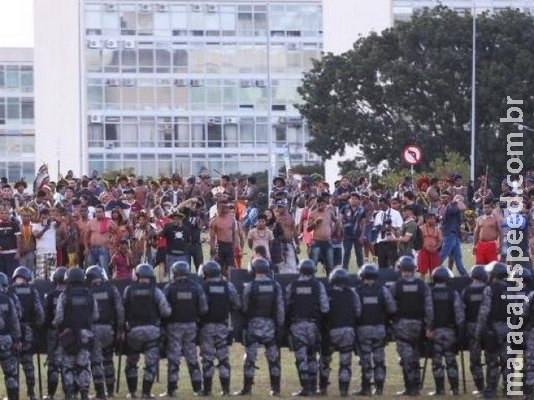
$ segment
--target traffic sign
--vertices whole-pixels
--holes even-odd
[[[422,152],[421,148],[415,145],[409,145],[405,147],[404,148],[402,152],[402,157],[405,162],[411,165],[416,165],[420,163],[422,158]]]

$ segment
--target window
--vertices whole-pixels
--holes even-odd
[[[19,86],[19,70],[17,66],[7,66],[6,68],[5,81],[5,87],[8,88],[18,88]]]
[[[7,100],[7,119],[19,119],[20,117],[20,99],[18,98],[14,98],[8,97]]]
[[[170,71],[171,61],[171,53],[167,50],[160,49],[156,49],[155,52],[155,61],[156,71],[154,72],[161,73],[168,73],[172,71]]]
[[[138,34],[141,35],[151,35],[153,34],[154,26],[154,14],[150,12],[143,12],[138,14]]]
[[[21,66],[21,86],[22,90],[26,92],[30,92],[33,91],[34,82],[33,79],[33,67],[31,66]]]
[[[154,54],[153,49],[139,49],[139,72],[141,73],[146,72],[151,73],[149,72],[153,72],[154,60]]]
[[[21,114],[23,122],[24,123],[28,123],[33,122],[34,118],[34,99],[32,98],[23,97],[22,99],[21,97]]]
[[[5,85],[5,81],[4,68],[5,67],[0,65],[0,88],[3,88]]]
[[[176,74],[177,73],[187,72],[188,60],[188,55],[187,50],[183,49],[174,49],[173,52],[173,70]]]
[[[121,127],[121,139],[123,147],[138,147],[139,143],[138,142],[138,125],[129,123],[123,123]]]

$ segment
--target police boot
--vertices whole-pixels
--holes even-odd
[[[322,396],[327,396],[328,394],[328,386],[330,383],[327,376],[320,376],[319,381],[319,388],[317,392],[317,395]]]
[[[476,388],[477,389],[472,392],[473,395],[482,395],[484,390],[484,379],[482,378],[478,378],[473,380]]]
[[[375,389],[373,393],[374,395],[381,396],[383,395],[384,381],[375,381]]]
[[[16,388],[7,388],[7,399],[10,400],[19,400],[19,389],[18,387]]]
[[[342,397],[346,397],[348,396],[349,386],[349,382],[340,380],[339,383],[339,388],[340,396]]]
[[[166,392],[161,394],[159,397],[166,398],[175,398],[177,397],[176,393],[177,389],[177,382],[168,382],[167,385],[167,390]]]
[[[309,380],[305,379],[301,380],[302,389],[299,391],[292,394],[293,396],[306,397],[310,397],[314,395],[316,393],[312,392]]]
[[[98,384],[95,384],[96,400],[105,400],[106,398],[105,390],[103,382]]]
[[[457,378],[449,378],[449,381],[451,389],[451,395],[455,396],[459,396],[459,379]]]
[[[436,388],[434,392],[431,392],[427,395],[432,396],[441,396],[445,395],[444,382],[444,378],[442,377],[436,377],[434,378],[435,382],[435,386]]]
[[[49,379],[47,381],[48,395],[46,398],[50,400],[53,400],[56,392],[57,391],[58,383],[60,382]]]
[[[129,398],[134,399],[136,398],[136,394],[138,380],[137,377],[129,377],[125,380],[127,380],[127,385],[129,394]]]
[[[251,395],[251,391],[253,383],[253,379],[254,378],[245,376],[244,378],[244,382],[242,390],[239,391],[234,393],[234,395],[245,396]]]
[[[202,390],[202,381],[198,380],[196,380],[191,382],[193,391],[195,395],[199,394]]]
[[[36,399],[34,390],[34,386],[33,385],[29,385],[27,391],[27,396],[28,400],[34,400]]]
[[[80,400],[89,400],[88,391],[88,389],[81,389],[80,392]]]
[[[361,386],[360,390],[355,392],[354,395],[359,396],[370,396],[372,395],[371,386],[370,380],[363,376],[362,377],[361,382]]]
[[[148,380],[143,380],[142,389],[142,399],[151,399],[155,397],[151,394],[152,382]]]
[[[280,394],[280,384],[281,378],[280,376],[276,376],[270,375],[270,379],[271,387],[270,396],[279,396]]]
[[[106,383],[106,397],[109,398],[113,398],[114,396],[114,382],[110,382],[112,383]]]
[[[230,394],[230,378],[224,378],[220,377],[220,382],[222,390],[221,396],[229,396]]]

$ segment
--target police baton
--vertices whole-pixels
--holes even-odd
[[[124,348],[124,339],[120,337],[118,339],[119,343],[118,344],[118,366],[116,374],[116,392],[118,395],[120,388],[120,380],[121,372],[122,356]]]
[[[41,364],[41,359],[40,354],[41,353],[37,352],[37,365],[38,379],[38,383],[39,397],[42,398],[43,398],[42,393],[42,383]]]

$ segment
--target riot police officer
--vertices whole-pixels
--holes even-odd
[[[7,393],[7,400],[19,400],[19,383],[17,367],[17,360],[15,350],[20,345],[21,337],[21,328],[17,310],[10,296],[6,293],[9,283],[8,276],[0,272],[0,363],[4,376],[4,382]]]
[[[295,353],[296,363],[301,389],[296,395],[305,397],[315,395],[317,387],[317,374],[318,370],[317,355],[320,343],[320,333],[319,328],[322,318],[330,311],[330,307],[327,293],[323,284],[315,278],[316,268],[315,262],[310,259],[303,259],[299,265],[299,276],[296,281],[291,282],[286,289],[286,314],[290,324],[289,329],[289,335],[290,349]]]
[[[348,396],[348,392],[352,373],[352,354],[354,346],[356,323],[361,314],[361,305],[360,298],[353,287],[349,287],[349,275],[346,269],[336,268],[330,273],[329,280],[329,285],[327,291],[329,302],[330,311],[326,318],[325,322],[326,330],[325,335],[328,337],[322,337],[322,348],[319,367],[320,381],[318,394],[326,396],[329,379],[330,365],[333,352],[338,350],[339,356],[338,382],[340,395],[344,397]]]
[[[125,370],[129,394],[129,398],[136,398],[138,376],[137,367],[141,353],[144,353],[145,367],[142,386],[142,398],[151,398],[151,390],[157,371],[160,355],[159,347],[161,319],[170,316],[171,308],[162,291],[156,286],[154,273],[151,264],[138,264],[135,270],[136,281],[125,289],[123,297],[124,302],[126,325],[126,343],[128,350]]]
[[[488,279],[488,275],[484,265],[474,265],[470,275],[473,282],[463,290],[462,297],[465,309],[466,327],[466,332],[468,343],[470,362],[470,369],[476,389],[473,393],[474,395],[483,394],[484,388],[484,373],[483,375],[481,356],[482,350],[481,341],[475,340],[475,328],[478,314],[482,300],[482,296],[483,292],[486,287]]]
[[[46,294],[44,303],[45,311],[45,322],[47,345],[47,387],[48,395],[44,399],[53,400],[58,386],[62,368],[61,353],[58,341],[58,331],[52,324],[54,318],[57,305],[60,295],[64,291],[67,279],[67,268],[59,265],[55,270],[52,276],[52,280],[54,285],[54,290]]]
[[[207,298],[201,286],[190,277],[190,265],[184,261],[177,261],[170,267],[175,281],[166,285],[163,292],[172,309],[171,315],[165,319],[166,343],[166,350],[168,365],[168,375],[167,392],[161,396],[175,398],[178,385],[180,362],[183,355],[186,360],[194,394],[201,391],[202,380],[196,347],[199,317],[208,311]]]
[[[200,352],[203,376],[203,388],[200,394],[204,396],[211,395],[215,365],[213,361],[217,358],[219,362],[219,376],[223,395],[229,395],[231,371],[228,342],[231,338],[228,322],[230,310],[241,310],[241,301],[233,284],[222,279],[220,265],[215,261],[211,260],[204,264],[203,271],[204,278],[203,287],[208,300],[208,312],[201,317],[200,330]]]
[[[492,397],[496,396],[499,373],[501,369],[505,372],[509,370],[507,367],[507,335],[510,330],[507,323],[507,308],[509,301],[506,296],[509,285],[507,281],[508,273],[506,264],[499,262],[493,262],[488,264],[489,274],[491,282],[484,290],[475,328],[475,340],[480,341],[484,331],[487,331],[486,356],[487,367],[486,382],[486,386],[484,392],[484,397]]]
[[[88,400],[88,392],[91,380],[90,363],[91,354],[94,344],[93,322],[99,319],[98,308],[90,290],[84,285],[85,277],[84,271],[79,268],[71,268],[67,274],[67,286],[59,297],[54,318],[52,324],[60,332],[59,336],[62,355],[64,391],[66,400],[73,399],[75,382],[80,391],[81,400]]]
[[[371,396],[371,382],[374,381],[375,387],[375,394],[382,395],[386,376],[385,353],[385,348],[387,337],[387,327],[397,311],[397,306],[390,291],[384,286],[377,282],[379,275],[378,266],[371,264],[364,264],[359,275],[363,283],[357,288],[362,304],[362,310],[357,329],[358,348],[362,373],[362,385],[358,395]]]
[[[115,339],[121,336],[124,329],[125,316],[121,296],[117,288],[108,281],[104,269],[98,265],[92,265],[86,271],[86,280],[90,285],[93,296],[98,306],[99,318],[93,325],[95,337],[95,346],[91,364],[94,384],[97,399],[104,399],[107,389],[107,395],[112,397],[115,384],[115,369],[113,361]]]
[[[250,395],[252,386],[254,382],[255,369],[258,348],[263,345],[268,363],[271,388],[270,395],[275,396],[280,395],[280,379],[281,373],[280,352],[276,341],[284,334],[285,312],[282,289],[280,285],[268,276],[270,269],[270,262],[263,258],[257,258],[251,264],[254,280],[244,285],[242,297],[243,311],[246,318],[246,327],[244,331],[244,344],[246,348],[246,355],[244,367],[244,384],[242,390],[236,393],[240,395]]]
[[[419,395],[421,379],[420,358],[420,352],[419,348],[421,340],[431,331],[434,314],[430,288],[421,280],[415,277],[416,264],[414,259],[409,256],[401,256],[397,262],[397,267],[400,272],[400,279],[391,286],[392,293],[397,305],[397,314],[394,329],[397,346],[397,351],[401,360],[405,390],[398,394],[413,396]]]
[[[431,290],[434,310],[434,316],[430,338],[433,351],[432,366],[436,389],[430,395],[440,396],[445,394],[444,383],[444,374],[442,358],[445,359],[447,375],[451,389],[451,393],[456,396],[459,395],[459,384],[458,365],[455,356],[457,345],[463,336],[465,320],[465,315],[463,305],[460,296],[449,284],[452,277],[452,272],[446,267],[441,266],[435,269],[432,274],[434,285]]]
[[[35,336],[35,329],[43,325],[45,318],[43,304],[39,293],[35,287],[30,283],[32,279],[32,274],[30,270],[24,266],[20,266],[15,269],[12,278],[13,283],[11,289],[13,293],[17,296],[20,302],[22,313],[21,321],[22,339],[22,346],[19,355],[19,361],[26,377],[27,396],[31,400],[35,400],[35,369],[33,360]]]

